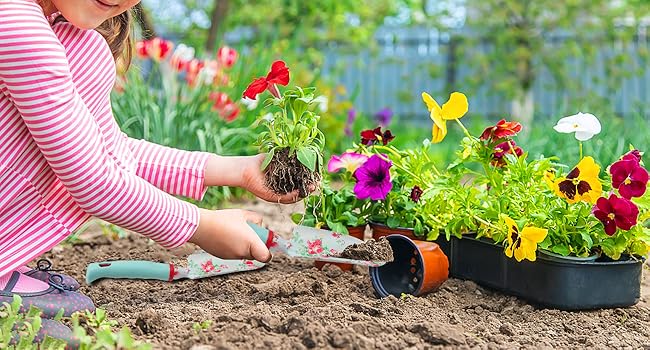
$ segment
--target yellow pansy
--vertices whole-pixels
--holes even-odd
[[[568,203],[572,204],[580,201],[584,201],[593,204],[595,203],[602,193],[602,185],[598,177],[600,169],[600,166],[596,164],[592,157],[585,157],[580,161],[576,167],[572,169],[566,177],[558,178],[554,183],[554,190],[557,195],[566,199]]]
[[[508,228],[507,241],[508,244],[505,250],[506,256],[510,258],[514,257],[519,262],[525,259],[532,261],[536,261],[536,256],[537,244],[543,241],[546,237],[548,233],[548,230],[530,226],[525,228],[520,232],[518,227],[515,221],[509,217],[503,216],[504,220]]]
[[[555,169],[548,169],[544,172],[544,176],[543,178],[549,188],[553,190],[555,188],[554,184],[555,176]]]
[[[432,138],[431,142],[438,143],[443,140],[447,133],[446,121],[449,120],[459,119],[465,115],[468,110],[468,101],[466,96],[459,92],[454,92],[451,94],[449,99],[441,108],[435,100],[427,93],[423,91],[422,98],[427,107],[430,112],[430,117],[434,123],[432,130]]]

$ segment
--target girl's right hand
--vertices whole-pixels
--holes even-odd
[[[189,241],[200,246],[204,250],[210,254],[223,259],[253,259],[265,263],[271,260],[271,255],[268,249],[255,232],[248,224],[249,222],[262,226],[262,217],[257,213],[245,210],[237,209],[209,210],[200,208],[200,218],[198,227],[194,234]]]

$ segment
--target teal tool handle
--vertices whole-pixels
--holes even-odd
[[[151,279],[167,281],[171,281],[173,276],[173,268],[171,264],[153,262],[149,261],[135,260],[129,261],[123,260],[121,261],[109,261],[89,264],[86,273],[86,282],[89,284],[99,279],[105,278],[120,279]]]
[[[268,248],[272,244],[274,237],[274,233],[271,231],[265,228],[249,222],[249,226],[255,231],[258,236],[266,245]]]

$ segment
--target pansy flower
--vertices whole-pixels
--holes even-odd
[[[617,189],[622,197],[629,199],[636,197],[640,197],[645,193],[649,177],[647,170],[640,165],[638,160],[632,155],[613,163],[609,170],[612,177],[612,184],[613,188]]]
[[[417,185],[413,187],[410,194],[410,198],[412,201],[417,203],[420,199],[422,194],[423,194],[423,190],[418,186]]]
[[[620,198],[613,194],[612,193],[608,199],[603,197],[599,198],[593,211],[594,216],[602,222],[604,226],[605,233],[610,236],[614,235],[618,227],[624,230],[629,230],[636,224],[639,211],[638,207],[631,201],[625,198]]]
[[[502,118],[496,125],[486,128],[481,135],[480,139],[485,141],[490,140],[494,141],[508,137],[516,136],[522,129],[522,125],[517,122],[509,122]]]
[[[424,92],[422,94],[422,98],[427,107],[430,112],[430,117],[434,123],[432,129],[432,143],[438,143],[443,140],[447,133],[446,120],[452,120],[459,119],[465,115],[468,110],[468,103],[467,98],[464,94],[457,92],[451,94],[449,99],[441,108],[438,104],[428,93]]]
[[[640,151],[635,149],[627,153],[621,157],[621,160],[632,160],[637,162],[635,163],[639,163],[641,162],[642,154]]]
[[[251,99],[256,99],[257,95],[267,90],[276,98],[280,98],[281,97],[276,85],[277,84],[285,86],[288,84],[290,79],[289,74],[289,70],[285,63],[285,62],[279,60],[273,63],[271,69],[266,77],[261,77],[254,80],[246,89],[242,96]]]
[[[392,188],[392,184],[389,170],[392,165],[392,163],[383,159],[383,158],[378,155],[373,155],[360,167],[355,171],[354,176],[357,181],[354,187],[354,192],[357,198],[361,199],[384,200]]]
[[[585,141],[590,139],[595,135],[601,132],[601,125],[598,119],[592,114],[579,112],[580,113],[560,119],[554,127],[557,132],[564,133],[570,133],[575,132],[575,138],[580,141]]]
[[[492,165],[499,167],[506,165],[505,156],[507,154],[514,154],[518,157],[521,157],[524,153],[521,147],[517,146],[514,141],[507,141],[499,144],[495,146],[493,154],[493,158]]]
[[[505,250],[506,256],[510,258],[514,257],[519,262],[525,259],[532,261],[536,261],[536,256],[537,244],[543,241],[546,237],[548,233],[548,230],[530,226],[520,231],[515,221],[507,216],[504,216],[505,223],[508,229],[507,240],[507,246]]]
[[[557,195],[563,198],[566,198],[568,203],[572,204],[579,201],[583,201],[594,204],[600,196],[602,192],[602,185],[598,177],[600,169],[592,157],[585,157],[580,161],[576,167],[571,170],[567,176],[556,179],[554,185],[554,189]]]
[[[386,145],[396,137],[392,134],[390,130],[387,130],[384,132],[381,131],[381,126],[371,130],[365,130],[360,133],[361,137],[361,144],[368,146],[373,145],[379,143]]]
[[[368,160],[368,156],[354,152],[345,152],[339,156],[335,155],[331,157],[328,163],[328,172],[333,173],[341,169],[346,169],[348,172],[353,173],[363,164]]]

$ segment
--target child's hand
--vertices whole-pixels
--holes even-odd
[[[252,157],[247,157],[247,163],[244,168],[242,174],[242,187],[255,195],[259,198],[269,202],[282,203],[294,203],[301,199],[298,194],[298,190],[284,195],[278,195],[265,186],[265,175],[261,170],[261,166],[266,156],[265,154],[259,154]],[[311,191],[316,190],[313,187]]]
[[[198,245],[208,253],[223,259],[253,259],[262,262],[267,262],[272,258],[269,250],[248,224],[248,222],[254,223],[258,225],[262,225],[262,218],[259,214],[249,211],[239,209],[213,210],[200,209],[200,218],[199,225],[196,231],[189,241]]]

